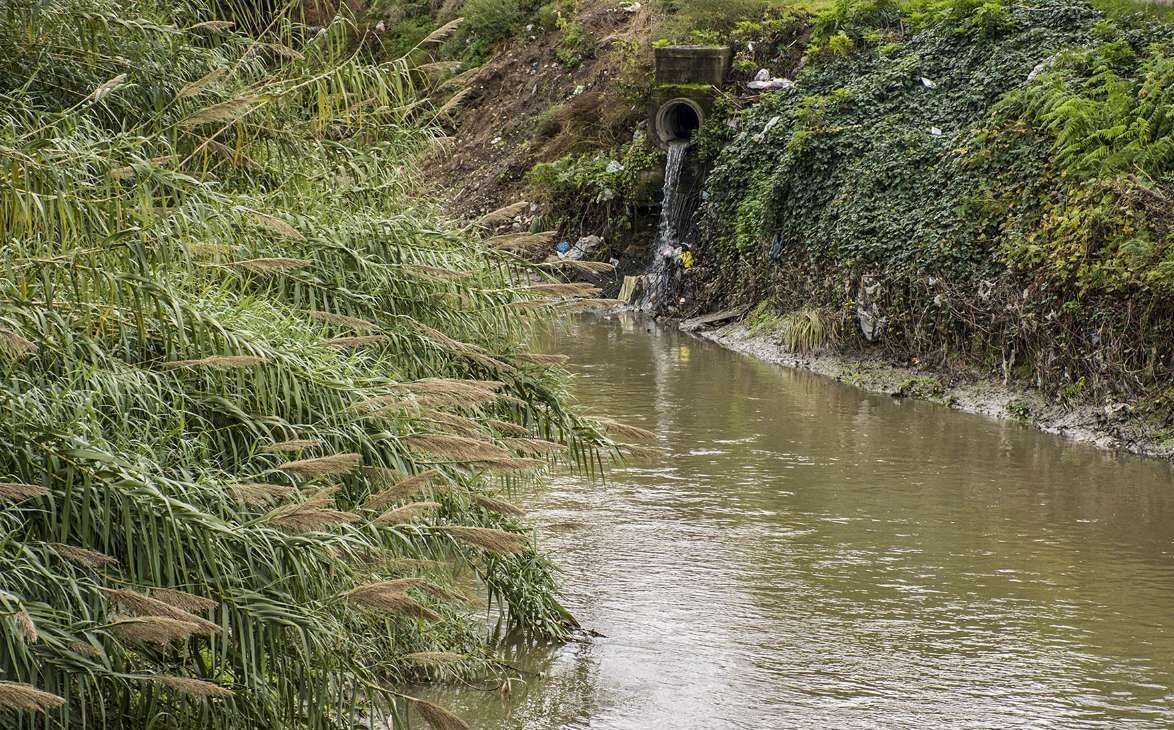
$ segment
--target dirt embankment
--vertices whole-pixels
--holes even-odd
[[[734,324],[722,328],[698,331],[697,335],[728,348],[774,364],[805,369],[869,391],[901,398],[920,398],[965,412],[1021,422],[1051,433],[1100,447],[1170,460],[1174,459],[1174,439],[1138,416],[1124,403],[1065,405],[1050,401],[1040,393],[984,378],[951,379],[932,372],[899,366],[876,359],[832,354],[802,354],[786,351],[775,335],[751,335],[744,325]]]
[[[451,215],[469,220],[525,197],[525,175],[536,163],[553,160],[569,153],[608,147],[630,133],[644,112],[642,107],[623,98],[620,78],[648,38],[656,16],[647,7],[632,13],[607,3],[584,3],[572,20],[582,32],[582,48],[568,49],[565,33],[530,25],[523,36],[496,50],[491,59],[472,73],[463,88],[467,91],[452,116],[448,131],[450,139],[439,158],[426,166],[429,188],[444,202]],[[560,58],[560,53],[575,60],[568,64]]]

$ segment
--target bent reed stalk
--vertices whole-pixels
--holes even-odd
[[[423,666],[444,661],[447,675],[465,676],[492,666],[491,649],[457,580],[477,579],[510,626],[547,636],[564,636],[574,621],[559,603],[553,573],[507,502],[474,496],[506,490],[540,474],[547,460],[514,458],[514,449],[544,453],[562,443],[569,464],[592,473],[611,444],[601,428],[567,410],[558,375],[535,369],[525,348],[542,312],[527,307],[543,294],[592,295],[558,283],[505,247],[482,244],[477,231],[455,229],[411,196],[414,157],[434,136],[406,120],[417,99],[408,59],[372,63],[357,44],[352,19],[339,17],[315,33],[280,13],[259,20],[251,3],[202,0],[11,0],[0,8],[0,509],[0,715],[17,727],[146,728],[184,718],[212,730],[247,727],[323,730],[352,727],[359,716],[402,721],[411,706],[435,723],[460,723],[442,709],[416,702],[390,688],[429,676]]]

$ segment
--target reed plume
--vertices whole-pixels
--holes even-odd
[[[203,680],[193,678],[168,675],[156,675],[148,679],[153,682],[163,685],[178,693],[200,698],[221,699],[234,696],[233,691],[220,685]]]
[[[368,498],[364,506],[370,509],[379,509],[412,496],[442,474],[436,470],[429,470],[413,476],[393,481],[391,476],[397,473],[390,470],[380,469],[375,478],[380,480],[387,479],[385,487]],[[373,478],[369,475],[376,472],[369,472],[368,479]]]
[[[524,516],[526,511],[506,501],[482,495],[474,495],[470,500],[484,509],[501,514],[512,516]]]
[[[416,502],[388,511],[375,519],[374,523],[381,526],[405,524],[418,518],[430,516],[440,509],[441,505],[435,502]]]
[[[518,554],[526,552],[531,545],[526,535],[490,528],[463,526],[446,526],[439,529],[460,541],[495,554]]]
[[[58,543],[53,543],[49,545],[62,558],[86,567],[95,568],[107,565],[118,565],[118,560],[110,555],[94,550]]]
[[[534,438],[502,438],[502,443],[512,450],[525,453],[540,453],[545,454],[561,452],[566,448],[563,444]]]
[[[0,328],[0,349],[11,357],[18,358],[38,351],[38,345],[17,333],[7,329]]]
[[[488,441],[466,437],[437,434],[418,434],[402,438],[403,443],[411,449],[441,460],[467,462],[510,458],[510,453]]]
[[[210,611],[220,606],[217,601],[176,589],[156,589],[151,592],[154,598],[184,611],[194,614],[200,612]]]
[[[42,486],[38,485],[18,483],[0,483],[0,501],[7,501],[16,502],[24,500],[49,495],[49,490]]]
[[[339,511],[330,506],[339,487],[335,486],[321,489],[313,493],[303,502],[283,506],[269,513],[264,519],[289,532],[309,532],[359,521],[359,516],[350,512]]]
[[[530,203],[526,201],[518,201],[518,202],[502,207],[483,216],[474,222],[474,226],[485,229],[492,229],[502,224],[511,220],[529,209]]]
[[[64,705],[65,699],[57,695],[37,689],[31,685],[23,683],[6,681],[0,681],[0,708],[5,708],[22,712],[43,712]]]
[[[116,89],[124,84],[127,79],[127,73],[122,73],[104,82],[94,89],[87,98],[88,101],[98,101],[109,94]]]
[[[591,420],[607,434],[613,434],[623,438],[628,438],[636,440],[651,441],[656,440],[658,436],[654,432],[609,418],[597,417]]]
[[[268,362],[267,358],[256,356],[235,355],[233,356],[214,356],[198,359],[165,362],[161,366],[164,370],[187,369],[202,367],[207,367],[221,369],[237,369],[257,366]]]
[[[194,113],[179,123],[181,127],[190,128],[207,124],[213,124],[228,123],[236,120],[253,110],[257,104],[257,99],[253,97],[243,97],[236,99],[232,99],[212,105]]]
[[[351,471],[361,463],[362,457],[356,453],[345,453],[308,459],[288,462],[278,467],[278,470],[293,474],[306,479],[312,479],[343,475]]]
[[[212,70],[199,79],[188,84],[183,87],[177,92],[176,97],[181,99],[196,96],[218,81],[225,75],[226,70],[223,66]]]
[[[441,425],[458,434],[466,436],[474,436],[482,432],[482,424],[475,420],[454,414],[441,411],[431,411],[421,414],[420,418],[427,422]]]
[[[109,599],[140,616],[154,616],[163,617],[193,625],[194,633],[214,634],[221,630],[220,626],[194,614],[158,599],[125,589],[117,589],[99,588]]]
[[[247,505],[255,505],[281,498],[287,497],[297,492],[292,486],[263,483],[244,483],[232,485],[229,489],[236,499],[240,502]]]
[[[440,44],[451,38],[464,22],[464,17],[459,17],[432,31],[421,43],[421,45]]]
[[[199,627],[191,623],[161,616],[144,616],[118,620],[110,626],[110,631],[121,639],[153,644],[166,645],[176,641],[186,640],[199,631]]]
[[[308,260],[283,257],[269,257],[267,258],[255,258],[236,262],[232,265],[250,272],[259,274],[300,269],[312,266],[313,262]]]
[[[558,237],[558,231],[547,231],[533,234],[507,234],[490,238],[485,241],[485,245],[500,250],[509,251],[521,254],[531,254],[540,249],[547,249],[554,244]]]
[[[413,698],[411,704],[425,721],[435,730],[470,730],[469,725],[449,711],[435,704],[426,701]]]
[[[344,594],[347,600],[355,604],[412,618],[434,621],[439,620],[439,615],[424,606],[407,594],[402,587],[384,582],[376,582],[359,586]]]
[[[14,619],[18,632],[23,640],[27,643],[35,643],[39,637],[35,623],[27,610],[22,609],[15,614]]]
[[[265,453],[284,453],[295,452],[317,447],[322,445],[322,441],[315,439],[296,439],[287,441],[275,443],[267,446],[262,449]]]
[[[485,423],[498,432],[511,434],[517,436],[527,436],[531,432],[524,426],[511,422],[495,419],[488,419]]]

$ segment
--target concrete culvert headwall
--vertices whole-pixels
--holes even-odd
[[[662,143],[670,143],[675,141],[690,140],[704,121],[704,111],[698,103],[690,99],[678,98],[669,101],[663,104],[658,111],[656,118],[656,134]]]

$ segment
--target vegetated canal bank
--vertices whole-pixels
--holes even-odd
[[[508,648],[507,660],[542,675],[515,684],[509,701],[475,690],[447,690],[441,699],[478,728],[1065,728],[1168,728],[1174,720],[1174,475],[1168,463],[1105,452],[1010,423],[871,394],[802,371],[776,368],[627,314],[579,320],[549,341],[549,350],[570,355],[581,404],[655,431],[664,456],[612,472],[606,485],[562,478],[526,505],[563,570],[569,605],[585,626],[606,636],[556,649]]]

